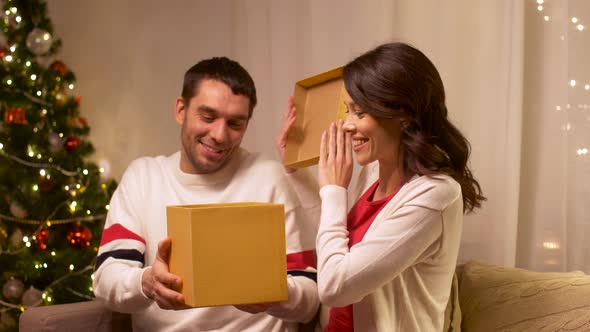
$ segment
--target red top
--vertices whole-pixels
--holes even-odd
[[[361,197],[349,212],[347,218],[347,229],[349,233],[349,249],[356,244],[360,242],[377,215],[388,202],[395,196],[396,192],[386,197],[376,201],[372,201],[378,184],[377,180]],[[325,332],[354,332],[352,304],[344,307],[331,308],[329,322],[325,328]]]

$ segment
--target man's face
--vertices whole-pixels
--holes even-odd
[[[180,167],[183,172],[193,174],[206,174],[215,172],[222,168],[229,160],[233,153],[239,148],[248,124],[249,106],[249,99],[245,96],[233,94],[228,86],[219,81],[207,79],[200,82],[196,94],[187,105],[181,96],[176,100],[175,113],[177,123],[181,126],[181,139],[182,145]]]

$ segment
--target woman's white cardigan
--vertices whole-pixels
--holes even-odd
[[[451,177],[444,175],[414,177],[405,184],[376,217],[361,242],[348,249],[348,233],[346,229],[348,206],[348,194],[345,188],[333,185],[321,187],[321,219],[316,244],[318,260],[318,287],[322,304],[329,306],[343,306],[353,303],[355,331],[443,331],[444,313],[449,297],[459,249],[463,217],[463,205],[460,185]],[[358,198],[377,179],[378,167],[376,163],[368,166],[361,172],[354,198]]]

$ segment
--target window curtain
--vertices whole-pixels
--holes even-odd
[[[590,3],[582,0],[552,0],[548,1],[531,1],[526,3],[525,77],[524,82],[523,134],[518,239],[517,264],[538,270],[560,271],[567,270],[582,270],[590,273],[590,247],[588,239],[590,235],[590,138],[590,37]]]

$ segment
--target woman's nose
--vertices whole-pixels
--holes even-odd
[[[352,132],[356,131],[356,127],[354,123],[353,123],[348,120],[343,124],[343,129],[348,132]]]

